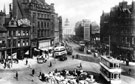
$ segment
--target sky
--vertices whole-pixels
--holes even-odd
[[[70,23],[71,27],[74,27],[76,22],[79,21],[81,21],[83,19],[89,19],[90,21],[94,21],[98,23],[99,25],[100,23],[100,17],[103,11],[105,12],[109,12],[110,10],[110,8],[114,7],[114,6],[119,4],[119,2],[123,1],[127,1],[129,5],[130,4],[131,4],[132,1],[135,1],[135,0],[45,0],[48,4],[52,3],[56,4],[54,5],[55,7],[55,12],[59,14],[61,16],[62,16],[64,22],[67,17]],[[9,6],[8,6],[10,2],[11,4],[12,0],[0,0],[0,10],[4,10],[3,9],[5,3],[6,11],[7,12],[8,12]]]

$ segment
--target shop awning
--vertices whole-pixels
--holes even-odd
[[[39,49],[35,48],[33,49],[36,51],[41,51]]]
[[[29,55],[29,49],[26,53],[25,51],[25,54]]]

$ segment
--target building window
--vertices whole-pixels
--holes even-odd
[[[8,39],[8,47],[11,47],[11,39]]]
[[[40,37],[40,30],[38,30],[38,37]]]
[[[18,36],[21,36],[21,32],[22,31],[18,30]]]
[[[41,26],[43,29],[43,22],[41,22]]]
[[[47,28],[49,28],[49,21],[47,24]]]
[[[38,20],[38,28],[40,28],[40,22]]]
[[[16,47],[16,39],[13,39],[13,47]]]
[[[23,30],[23,36],[27,35],[25,34],[25,30]]]
[[[19,39],[18,41],[18,47],[22,46],[21,45],[21,41]]]
[[[44,28],[46,28],[46,22],[44,22]]]
[[[16,36],[16,31],[13,31],[13,36]]]
[[[40,15],[38,12],[38,17],[39,19]]]
[[[26,46],[30,45],[29,44],[29,39],[26,39]]]
[[[12,32],[13,31],[9,30],[9,36],[12,36]]]
[[[27,29],[26,33],[27,37],[29,35],[29,31]]]
[[[132,44],[134,44],[134,37],[132,37]]]
[[[41,18],[44,18],[43,15],[44,14],[41,14]]]
[[[23,39],[23,46],[25,46],[25,39]]]
[[[11,21],[11,25],[14,25],[14,21]]]

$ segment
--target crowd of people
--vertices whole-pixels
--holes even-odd
[[[89,74],[81,69],[68,70],[64,69],[59,71],[56,69],[54,71],[50,72],[47,74],[42,73],[41,71],[39,74],[39,76],[38,76],[41,81],[48,82],[50,84],[85,84],[96,83],[94,78],[93,75]]]

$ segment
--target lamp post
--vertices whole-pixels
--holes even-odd
[[[109,57],[110,55],[110,46],[111,48],[110,43],[110,34],[109,37]]]

